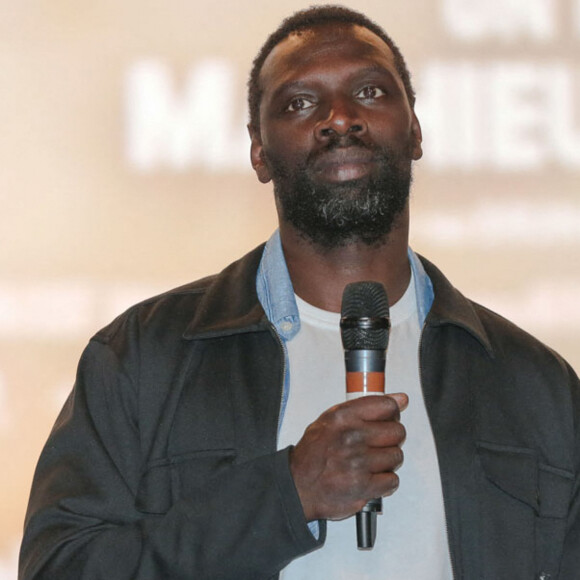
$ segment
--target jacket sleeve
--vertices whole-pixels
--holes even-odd
[[[143,435],[139,425],[139,398],[131,377],[122,369],[116,356],[106,344],[92,341],[81,359],[76,384],[59,417],[41,455],[33,483],[21,552],[19,580],[92,580],[96,579],[123,580],[206,578],[219,579],[270,579],[291,560],[319,546],[324,539],[316,540],[308,529],[288,466],[287,449],[230,466],[196,488],[195,493],[186,493],[172,499],[167,510],[143,510],[139,504],[139,489],[143,468],[142,453]],[[162,495],[167,491],[161,486],[155,490],[155,481],[149,493]]]
[[[574,371],[567,364],[566,366],[570,377],[572,400],[572,411],[574,419],[575,435],[574,455],[575,465],[575,477],[568,514],[562,561],[560,572],[558,577],[563,579],[574,578],[580,574],[580,382]]]

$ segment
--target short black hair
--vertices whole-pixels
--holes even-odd
[[[396,69],[402,80],[410,105],[414,108],[415,98],[415,93],[411,83],[410,74],[402,54],[397,46],[387,33],[378,25],[363,14],[340,5],[320,5],[299,11],[282,21],[280,25],[267,39],[254,59],[248,82],[249,125],[253,128],[259,128],[260,105],[262,94],[259,79],[263,64],[270,53],[277,45],[294,32],[310,29],[328,23],[341,23],[361,26],[368,29],[382,39],[389,47],[393,54]]]

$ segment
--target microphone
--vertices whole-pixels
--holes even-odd
[[[346,399],[351,399],[363,396],[384,394],[384,379],[387,347],[389,338],[390,324],[388,298],[384,287],[380,282],[364,281],[349,284],[345,287],[342,299],[340,328],[343,346],[345,353],[346,379]],[[359,549],[371,549],[374,545],[376,537],[376,523],[377,513],[382,513],[382,498],[376,498],[367,502],[363,509],[356,514],[357,545]]]

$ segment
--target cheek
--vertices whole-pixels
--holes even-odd
[[[267,163],[274,164],[285,167],[294,167],[301,164],[308,156],[312,148],[309,140],[304,138],[304,135],[299,132],[288,130],[284,130],[274,136],[267,136],[263,143],[263,150],[264,158]]]
[[[373,131],[369,131],[369,137],[373,144],[378,147],[389,151],[403,158],[410,158],[413,154],[416,140],[411,129],[407,127],[401,126],[397,128],[391,126],[384,129],[377,128]]]
[[[411,133],[413,122],[413,118],[410,110],[405,107],[399,106],[387,107],[379,111],[369,111],[367,121],[369,130],[373,132],[378,132],[394,138],[401,138]]]
[[[268,129],[263,132],[263,142],[265,147],[269,150],[276,152],[288,152],[288,154],[311,148],[314,144],[314,128],[312,123],[306,120],[290,122],[284,122],[271,120],[268,124]]]
[[[411,135],[411,124],[406,122],[405,118],[398,118],[389,123],[385,123],[383,118],[383,123],[369,123],[369,133],[371,137],[379,141],[388,142],[393,146],[408,141]]]

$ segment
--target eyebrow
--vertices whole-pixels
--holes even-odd
[[[373,63],[354,72],[351,76],[352,78],[363,77],[370,74],[380,73],[388,78],[397,85],[397,72],[377,63]],[[273,91],[271,100],[275,101],[280,98],[280,96],[287,92],[290,92],[311,86],[311,82],[307,80],[299,79],[283,83]],[[323,80],[320,84],[324,84]]]

